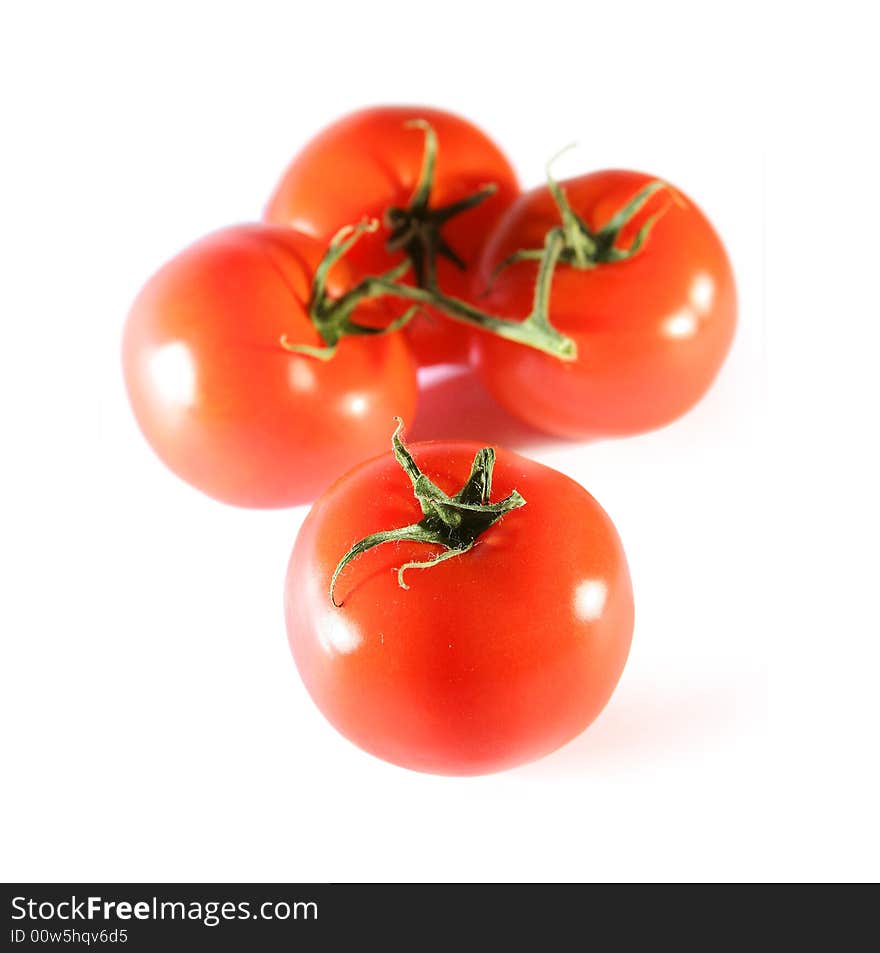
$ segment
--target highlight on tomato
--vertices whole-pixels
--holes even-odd
[[[498,771],[547,755],[579,734],[597,717],[609,699],[624,669],[633,630],[632,588],[623,548],[612,522],[592,496],[567,476],[506,450],[455,441],[404,445],[398,427],[389,453],[360,465],[340,479],[317,500],[301,528],[292,553],[285,583],[285,615],[291,650],[307,690],[330,723],[354,744],[379,757],[412,770],[467,776]]]
[[[663,426],[688,411],[708,391],[730,348],[736,324],[736,294],[733,274],[725,249],[709,221],[692,200],[646,174],[608,169],[535,189],[519,197],[504,214],[484,250],[476,278],[478,288],[488,289],[482,307],[514,323],[529,310],[537,276],[555,255],[555,267],[547,287],[547,319],[558,332],[575,343],[576,361],[561,361],[533,348],[518,346],[495,334],[475,334],[475,362],[488,389],[509,412],[541,430],[567,438],[593,438],[634,434]]]
[[[168,262],[148,281],[131,308],[123,334],[123,364],[126,387],[138,424],[156,453],[177,475],[217,500],[248,507],[283,507],[310,501],[332,480],[358,462],[385,449],[388,419],[396,412],[413,413],[416,399],[416,364],[399,332],[375,333],[391,323],[381,300],[360,305],[357,320],[335,301],[350,287],[350,276],[339,252],[358,236],[342,236],[330,253],[315,239],[285,227],[255,224],[227,228],[201,239]]]
[[[486,238],[519,191],[515,172],[498,146],[475,125],[452,113],[428,107],[384,106],[358,110],[331,124],[302,148],[285,171],[264,212],[266,221],[291,226],[328,243],[340,228],[372,218],[382,223],[381,229],[363,239],[347,257],[354,279],[382,275],[408,260],[412,268],[402,281],[467,301],[473,290],[472,274]],[[405,334],[420,364],[466,363],[471,331],[428,306],[408,324]],[[397,302],[398,315],[406,308],[406,302]]]

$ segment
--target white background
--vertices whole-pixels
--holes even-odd
[[[2,877],[11,880],[598,880],[877,879],[877,704],[880,574],[876,452],[880,346],[876,31],[865,4],[838,3],[827,22],[805,4],[430,4],[6,3],[0,24],[0,266],[2,462]],[[484,126],[511,155],[526,185],[539,183],[545,158],[573,139],[581,146],[560,163],[560,175],[611,165],[644,168],[679,185],[704,207],[729,245],[741,292],[741,324],[733,353],[711,395],[687,417],[660,433],[604,444],[521,443],[517,427],[487,433],[571,474],[595,494],[616,521],[630,558],[639,616],[630,663],[606,713],[579,739],[544,761],[502,775],[464,780],[417,775],[372,759],[338,737],[311,705],[289,656],[280,606],[286,561],[304,511],[248,512],[213,503],[163,470],[137,432],[124,398],[118,355],[121,324],[140,283],[173,252],[214,227],[255,217],[293,151],[325,123],[360,104],[419,101],[458,110]],[[470,383],[473,421],[498,419]]]

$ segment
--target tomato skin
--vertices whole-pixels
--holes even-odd
[[[430,559],[440,548],[408,542],[386,544],[361,555],[344,569],[335,593],[340,609],[329,603],[328,586],[335,564],[355,541],[375,531],[408,525],[422,516],[409,481],[390,454],[363,464],[335,483],[315,504],[300,530],[288,568],[285,591],[286,626],[295,662],[314,701],[337,730],[364,750],[401,766],[431,773],[467,775],[499,771],[543,756],[575,737],[595,719],[610,697],[625,665],[633,628],[632,590],[624,552],[611,520],[585,490],[563,474],[499,448],[495,467],[492,500],[500,500],[517,488],[528,502],[485,531],[471,551],[424,570],[408,570],[406,591],[398,587],[396,568],[408,561]],[[465,481],[478,443],[416,443],[409,448],[420,468],[445,492],[456,492]]]
[[[675,204],[662,189],[620,233],[618,247],[627,248],[648,216],[668,205],[639,252],[626,261],[601,264],[591,270],[579,270],[564,264],[557,268],[551,289],[550,322],[577,342],[578,359],[569,364],[483,333],[475,336],[474,360],[488,389],[510,413],[551,434],[574,439],[629,435],[663,426],[689,410],[707,391],[721,367],[732,342],[736,321],[736,294],[731,265],[719,238],[699,208],[687,199]],[[547,187],[524,194],[506,213],[485,249],[477,280],[485,288],[496,266],[520,248],[541,248],[546,232],[559,224],[559,215]],[[594,230],[600,227],[653,177],[635,172],[608,169],[561,183],[574,210]],[[499,273],[482,307],[503,317],[522,318],[531,308],[537,264],[522,261]]]
[[[420,178],[425,138],[423,130],[406,127],[409,120],[424,119],[437,131],[439,147],[430,205],[435,208],[465,198],[491,182],[498,186],[495,194],[450,220],[442,230],[451,247],[473,270],[486,237],[519,191],[516,175],[502,152],[480,129],[462,118],[441,110],[418,106],[382,106],[358,110],[329,125],[298,153],[282,177],[263,214],[268,222],[288,225],[327,241],[344,225],[354,224],[367,217],[382,221],[388,207],[406,207]],[[470,329],[432,311],[416,316],[405,332],[420,364],[466,363],[470,337]],[[384,224],[376,234],[365,236],[347,257],[356,277],[381,274],[405,259],[401,252],[389,253],[384,247],[389,233]],[[438,286],[447,294],[471,301],[472,277],[445,258],[437,259]],[[407,304],[396,304],[401,314]]]
[[[309,501],[344,470],[386,448],[389,423],[395,414],[413,412],[416,398],[415,365],[400,334],[344,339],[330,361],[284,351],[279,342],[282,334],[295,343],[322,344],[306,311],[312,272],[323,252],[321,244],[290,229],[257,224],[227,228],[203,238],[172,259],[151,278],[132,305],[123,333],[123,368],[128,393],[138,424],[156,453],[177,475],[217,500],[246,507],[285,507]],[[334,267],[330,289],[343,290],[347,280],[342,266]]]

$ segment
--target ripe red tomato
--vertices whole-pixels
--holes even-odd
[[[387,543],[364,553],[344,567],[335,588],[338,609],[327,595],[334,568],[353,543],[372,533],[412,524],[422,517],[409,480],[390,453],[363,464],[335,483],[314,505],[297,538],[287,573],[285,595],[286,624],[293,655],[309,693],[335,728],[362,749],[401,766],[428,772],[461,775],[499,771],[547,754],[579,734],[598,716],[617,684],[627,658],[633,626],[632,590],[625,557],[612,521],[585,489],[560,473],[505,450],[497,451],[491,500],[500,500],[517,489],[527,501],[481,534],[472,549],[422,570],[409,569],[405,589],[399,587],[396,567],[443,553],[442,547],[411,542]],[[413,444],[412,454],[424,474],[450,496],[464,484],[479,445],[468,443]]]
[[[668,190],[656,192],[619,234],[616,246],[628,249],[642,225],[653,215],[662,211],[640,250],[629,258],[583,270],[561,263],[553,276],[550,304],[550,323],[577,342],[578,359],[568,363],[484,333],[476,334],[475,359],[488,389],[509,412],[544,431],[572,439],[633,434],[665,425],[690,409],[705,393],[716,376],[732,343],[736,319],[736,295],[732,269],[720,240],[705,216],[690,199],[671,200]],[[519,249],[540,248],[547,232],[561,221],[550,191],[544,186],[521,196],[506,213],[486,246],[477,279],[484,288],[498,266]],[[626,171],[601,171],[561,183],[573,209],[595,233],[651,180],[647,175]],[[499,272],[482,307],[503,317],[518,318],[530,311],[537,266],[533,261],[519,261]]]
[[[519,190],[515,173],[498,147],[474,125],[451,113],[424,107],[385,106],[364,109],[345,116],[322,131],[301,150],[285,172],[265,210],[266,221],[290,225],[328,242],[340,227],[358,222],[367,217],[384,222],[389,208],[406,209],[419,180],[425,146],[425,131],[406,125],[414,119],[424,119],[434,128],[439,146],[429,208],[435,209],[461,201],[493,182],[498,190],[479,204],[449,219],[441,228],[442,239],[472,272],[486,237]],[[470,331],[431,309],[412,320],[405,332],[420,364],[466,362]],[[404,252],[385,249],[392,230],[386,223],[376,234],[364,236],[347,257],[355,278],[383,273],[404,260]],[[470,300],[473,277],[447,257],[437,258],[437,282],[445,294]],[[399,313],[406,309],[406,302],[395,303]]]
[[[279,339],[316,346],[322,343],[306,312],[313,272],[323,252],[323,245],[290,229],[262,224],[226,228],[198,241],[166,264],[144,287],[131,309],[124,331],[123,360],[126,385],[138,423],[157,454],[180,477],[220,501],[251,507],[282,507],[309,501],[341,472],[386,448],[389,422],[395,414],[413,412],[416,396],[415,364],[400,334],[343,338],[334,357],[326,361],[284,350]],[[337,295],[347,287],[344,261],[332,269],[328,290]]]

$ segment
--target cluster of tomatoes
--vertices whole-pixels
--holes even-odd
[[[630,434],[664,425],[694,405],[714,380],[733,338],[736,308],[734,280],[723,246],[699,208],[668,184],[636,172],[602,171],[523,192],[505,155],[482,131],[460,117],[434,109],[387,107],[357,111],[325,129],[296,155],[269,201],[262,222],[231,227],[205,237],[172,259],[143,287],[126,322],[123,349],[125,379],[135,415],[150,444],[173,472],[216,499],[247,507],[282,507],[309,501],[344,473],[316,502],[298,537],[286,580],[287,624],[294,655],[310,693],[334,725],[366,750],[409,767],[444,773],[477,773],[507,767],[551,751],[585,728],[609,699],[627,657],[633,622],[632,594],[623,551],[613,525],[592,497],[567,477],[506,451],[452,442],[406,448],[398,429],[385,456],[391,419],[415,416],[418,366],[472,362],[489,391],[510,413],[547,432],[571,439]]]

